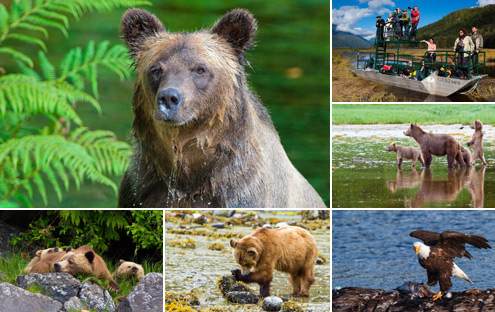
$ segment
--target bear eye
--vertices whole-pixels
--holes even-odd
[[[153,66],[151,69],[151,73],[153,77],[153,78],[157,79],[161,76],[162,72],[162,70],[160,66]]]
[[[206,71],[205,67],[201,66],[198,67],[194,70],[195,74],[199,76],[203,76],[204,75]]]

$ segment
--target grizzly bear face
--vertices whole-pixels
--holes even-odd
[[[415,123],[416,124],[411,124],[409,128],[404,132],[404,135],[408,136],[413,137],[418,134],[422,132],[423,132],[421,128]]]
[[[482,126],[483,126],[482,122],[480,120],[476,120],[470,127],[472,129],[474,129],[478,131],[482,130]]]
[[[116,276],[114,277],[128,278],[126,279],[134,278],[138,281],[142,279],[144,276],[144,271],[141,265],[137,264],[133,262],[122,260],[119,261],[119,266],[117,270],[114,275]]]
[[[233,249],[233,255],[237,263],[241,266],[241,270],[242,274],[248,274],[254,266],[255,267],[259,260],[261,255],[257,248],[251,245],[248,241],[244,241],[242,245],[236,240],[231,238],[230,244]]]
[[[40,257],[40,259],[50,254],[58,252],[62,252],[64,250],[62,249],[57,247],[55,248],[50,248],[42,250],[39,250],[36,252],[36,256]]]
[[[389,152],[390,151],[397,151],[396,143],[394,142],[392,143],[387,147],[387,151]]]
[[[244,51],[254,46],[252,42],[257,29],[256,22],[249,12],[242,10],[234,10],[219,20],[211,30],[204,30],[193,33],[168,33],[161,22],[149,12],[138,9],[131,9],[124,14],[122,25],[122,34],[136,65],[137,76],[136,89],[141,100],[133,105],[135,115],[155,125],[155,128],[166,126],[180,127],[195,123],[208,122],[217,117],[222,122],[227,106],[226,101],[234,99],[234,93],[241,80],[238,76],[243,73]]]
[[[78,253],[71,252],[67,253],[67,255],[63,257],[61,261],[54,264],[55,272],[59,272],[68,273],[74,276],[83,275],[90,275],[93,271],[92,264],[96,254],[92,251],[87,252],[83,253],[76,252]]]

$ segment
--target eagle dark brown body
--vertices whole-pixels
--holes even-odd
[[[438,281],[440,285],[440,291],[438,295],[434,296],[434,300],[441,298],[443,293],[447,292],[452,286],[451,277],[453,276],[462,278],[468,282],[473,283],[467,276],[454,262],[454,258],[459,258],[466,257],[472,260],[472,256],[465,248],[466,243],[476,247],[486,249],[491,248],[486,239],[480,236],[451,231],[442,232],[442,234],[430,231],[418,230],[410,233],[410,236],[421,239],[424,243],[417,242],[413,245],[418,256],[418,260],[421,266],[427,270],[428,281],[425,286],[434,286]]]

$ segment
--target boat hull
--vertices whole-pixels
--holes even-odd
[[[417,80],[409,79],[393,75],[381,74],[378,70],[370,69],[365,70],[359,69],[352,69],[358,77],[369,80],[387,84],[406,89],[428,94],[446,97],[460,91],[467,90],[476,84],[481,79],[487,75],[481,75],[475,76],[468,80],[466,79],[462,79],[439,77],[436,71],[421,81]]]

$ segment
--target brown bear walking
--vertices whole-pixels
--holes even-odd
[[[472,146],[473,153],[472,154],[472,164],[475,165],[475,161],[479,158],[485,167],[487,164],[484,158],[483,143],[483,134],[484,136],[482,129],[483,124],[480,120],[476,120],[470,127],[476,131],[473,134],[472,139],[468,142],[467,143],[468,146]]]
[[[166,31],[162,23],[153,15],[142,9],[131,9],[125,13],[122,23],[122,34],[136,65],[137,78],[133,99],[134,120],[132,130],[135,140],[135,151],[129,167],[121,183],[119,194],[119,207],[325,207],[324,203],[315,190],[294,167],[288,158],[266,109],[249,89],[243,65],[248,64],[245,57],[245,50],[255,47],[253,41],[257,31],[257,22],[247,10],[236,9],[226,14],[209,30],[202,30],[192,33],[174,33]]]
[[[454,168],[454,162],[456,159],[462,169],[463,168],[471,164],[465,164],[462,155],[461,146],[457,140],[453,136],[446,134],[431,134],[424,131],[416,124],[411,124],[410,126],[404,134],[414,138],[419,143],[421,151],[422,151],[425,164],[425,168],[429,168],[432,161],[432,155],[441,156],[447,155],[448,168]]]
[[[292,296],[309,296],[309,290],[314,281],[313,274],[314,266],[317,260],[318,250],[315,240],[309,232],[301,228],[292,226],[289,226],[273,230],[265,228],[259,228],[251,234],[246,236],[238,241],[233,238],[230,242],[235,260],[241,265],[241,270],[237,269],[232,272],[236,280],[248,283],[258,283],[260,286],[260,296],[265,297],[270,296],[270,286],[273,276],[274,269],[289,273],[289,280],[292,285]]]
[[[408,159],[412,159],[412,168],[415,168],[416,160],[417,162],[418,158],[424,168],[425,164],[421,153],[417,148],[410,146],[411,147],[400,146],[393,142],[387,147],[387,151],[393,151],[396,153],[397,159],[397,167],[401,169],[402,160],[403,158]]]

